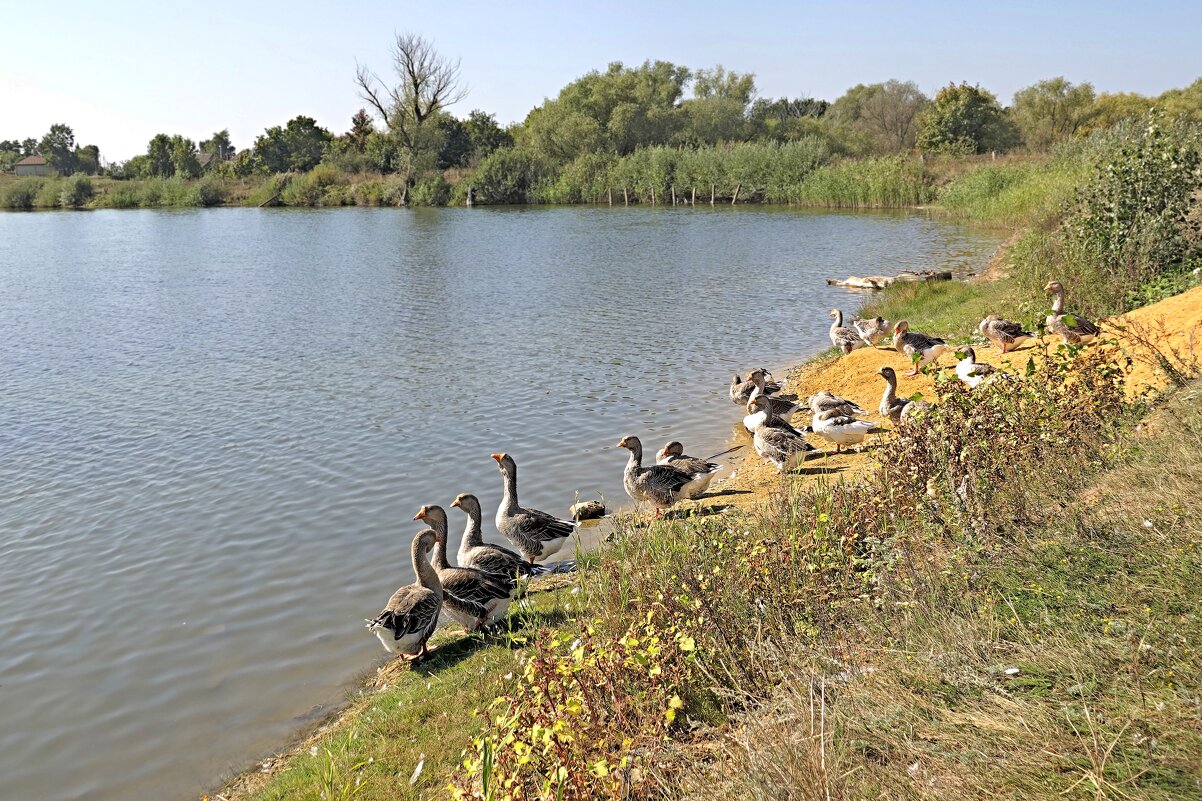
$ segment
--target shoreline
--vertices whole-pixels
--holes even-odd
[[[356,722],[380,690],[403,680],[413,671],[393,659],[384,657],[345,684],[346,701],[300,729],[281,749],[254,758],[247,767],[221,782],[219,790],[203,798],[226,799],[247,798],[286,768],[290,758],[316,748],[319,743]],[[801,359],[785,371],[785,392],[802,398],[823,388],[845,396],[871,411],[866,417],[881,422],[876,410],[884,384],[875,371],[886,364],[900,371],[908,366],[898,352],[878,346],[835,355],[822,351]],[[695,507],[721,513],[733,510],[754,514],[781,486],[780,474],[755,454],[749,437],[739,423],[739,409],[731,404],[732,433],[725,444],[745,446],[728,460],[732,470],[715,480],[712,490]],[[1202,286],[1181,294],[1122,315],[1120,319],[1146,326],[1169,325],[1167,345],[1182,346],[1193,331],[1202,326]],[[822,444],[823,455],[812,457],[792,475],[792,484],[805,488],[836,480],[855,480],[868,474],[877,465],[870,448],[836,454]],[[1050,335],[1003,356],[995,348],[978,346],[978,360],[1021,375],[1029,359],[1042,360],[1059,339]],[[1155,365],[1136,360],[1127,381],[1132,393],[1162,390],[1167,382],[1157,374]],[[981,271],[962,283],[991,283],[1005,276],[1007,254],[1018,233],[999,246]],[[551,586],[539,585],[533,593],[542,605],[558,603],[563,590],[573,584],[576,577],[554,577],[562,580]],[[917,391],[933,398],[935,389],[933,374],[903,378],[899,393],[907,396]],[[611,525],[612,516],[630,513],[626,508],[617,508],[595,525]],[[434,638],[441,645],[456,641],[443,628]],[[941,367],[948,368],[949,359],[944,356]]]

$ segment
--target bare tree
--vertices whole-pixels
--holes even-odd
[[[356,81],[362,99],[375,109],[410,160],[410,173],[418,166],[422,156],[434,145],[428,120],[466,96],[467,90],[460,79],[460,60],[448,58],[438,53],[431,42],[417,34],[398,33],[392,47],[392,65],[396,78],[396,84],[387,84],[366,66],[357,64]]]

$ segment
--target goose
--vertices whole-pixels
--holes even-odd
[[[799,402],[786,400],[782,398],[766,397],[767,402],[772,408],[776,417],[787,422],[791,422],[793,416],[803,405]],[[764,418],[765,411],[747,415],[743,419],[743,425],[748,432],[754,434],[754,430]],[[750,400],[761,395],[758,389],[752,393]]]
[[[993,366],[986,363],[980,363],[976,361],[975,350],[971,347],[965,347],[955,352],[958,361],[956,368],[956,375],[971,388],[975,388],[991,379],[1005,374],[997,370]]]
[[[638,436],[628,435],[618,440],[617,447],[627,449],[630,453],[624,472],[623,481],[626,492],[637,503],[649,502],[656,507],[656,517],[660,516],[663,510],[688,497],[688,489],[698,476],[669,465],[642,466],[642,445]]]
[[[835,395],[828,390],[821,390],[816,394],[807,398],[806,402],[812,413],[816,414],[820,412],[837,411],[848,416],[858,414],[867,414],[866,410],[862,409],[859,405],[845,398]]]
[[[692,499],[705,492],[721,466],[713,462],[685,455],[682,443],[678,441],[669,441],[656,455],[656,463],[673,467],[694,477],[692,481],[685,488],[685,498]]]
[[[817,450],[806,441],[802,433],[776,416],[764,396],[756,396],[747,405],[748,417],[763,413],[760,421],[754,430],[753,446],[757,453],[782,471],[792,470],[801,464],[809,453]]]
[[[738,374],[733,374],[729,390],[731,401],[741,406],[746,404],[753,392],[758,389],[767,395],[780,390],[780,384],[768,383],[769,372],[762,368],[755,368],[748,375],[747,380],[741,380]]]
[[[550,514],[534,509],[527,509],[519,505],[517,493],[517,467],[511,456],[503,453],[495,453],[490,456],[496,460],[503,477],[504,495],[496,515],[496,529],[516,547],[525,559],[532,564],[538,559],[547,557],[559,551],[578,527],[577,523],[556,518]]]
[[[864,347],[865,343],[856,329],[851,327],[844,327],[843,322],[843,315],[841,310],[833,309],[827,314],[835,319],[829,332],[832,345],[846,354],[860,347]]]
[[[436,627],[444,598],[442,586],[436,570],[429,561],[429,554],[437,543],[437,534],[428,528],[415,536],[411,546],[411,561],[416,581],[400,588],[392,595],[377,618],[364,621],[368,630],[374,632],[387,652],[400,654],[416,662],[427,655],[426,643]]]
[[[856,331],[865,345],[875,347],[889,332],[888,320],[878,316],[871,319],[858,319],[852,321],[852,326]]]
[[[868,432],[875,428],[874,423],[843,414],[837,411],[816,412],[812,426],[815,433],[836,444],[836,453],[841,452],[842,445],[853,445],[862,443]]]
[[[469,632],[475,631],[504,617],[515,592],[516,575],[490,574],[476,569],[451,565],[447,555],[447,519],[445,510],[435,505],[424,505],[413,519],[425,521],[436,534],[437,542],[431,560],[443,589],[443,605],[445,610]]]
[[[484,542],[482,535],[482,518],[480,502],[474,494],[461,493],[451,502],[451,507],[460,509],[466,515],[466,523],[457,554],[457,561],[462,566],[476,569],[482,572],[510,577],[537,575],[534,571],[542,567],[525,562],[520,554],[497,544]]]
[[[778,393],[782,390],[783,386],[780,382],[775,381],[771,371],[764,367],[760,367],[755,370],[762,374],[764,384],[762,390],[764,394],[772,395]]]
[[[1017,349],[1020,345],[1036,336],[1035,332],[1025,331],[1019,322],[1002,319],[995,315],[989,314],[979,323],[978,331],[1000,349],[1002,353],[1006,353],[1011,346]]]
[[[907,413],[907,409],[914,404],[909,398],[898,397],[896,393],[897,377],[893,367],[885,366],[878,371],[887,384],[878,408],[880,415],[889,418],[895,427]]]
[[[1100,332],[1099,328],[1092,322],[1079,315],[1064,312],[1064,289],[1061,283],[1057,281],[1051,281],[1045,287],[1045,292],[1053,293],[1052,313],[1047,316],[1046,320],[1047,328],[1054,333],[1060,335],[1065,344],[1085,345],[1096,339]]]
[[[947,347],[944,340],[919,333],[910,331],[908,321],[900,320],[894,325],[894,347],[896,351],[905,355],[912,361],[913,368],[907,375],[916,377],[921,367],[935,362]]]

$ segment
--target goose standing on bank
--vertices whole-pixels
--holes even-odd
[[[1046,317],[1047,328],[1054,333],[1060,335],[1065,344],[1085,345],[1096,339],[1100,332],[1099,328],[1092,322],[1082,316],[1064,312],[1064,298],[1065,290],[1059,281],[1051,281],[1045,287],[1045,292],[1053,293],[1052,313]]]
[[[878,371],[887,384],[878,408],[880,415],[889,419],[894,426],[899,425],[908,408],[914,404],[911,399],[898,397],[896,393],[897,378],[893,367],[885,366]]]
[[[822,390],[814,395],[809,397],[806,402],[812,413],[835,411],[845,415],[867,414],[866,410],[850,400],[834,394],[828,390]]]
[[[753,446],[757,453],[782,471],[789,471],[800,465],[808,454],[817,450],[806,441],[800,431],[776,417],[768,403],[768,398],[758,395],[747,404],[748,417],[762,413],[762,417],[754,430]]]
[[[685,488],[685,498],[692,499],[705,492],[716,474],[722,468],[719,464],[698,458],[685,455],[682,443],[678,441],[670,441],[656,455],[656,464],[671,466],[693,477],[692,481]]]
[[[656,507],[656,517],[660,516],[663,510],[689,497],[687,489],[698,477],[670,465],[654,465],[645,467],[641,464],[643,452],[641,441],[637,436],[628,435],[618,440],[617,447],[627,449],[630,453],[624,472],[623,481],[626,492],[637,503],[650,503]]]
[[[855,328],[843,326],[843,315],[841,309],[832,309],[827,315],[834,318],[829,333],[832,345],[840,350],[845,354],[849,353],[858,348],[865,346],[865,342]]]
[[[386,650],[418,661],[427,654],[426,643],[436,627],[443,602],[443,589],[436,571],[429,559],[430,552],[437,545],[437,534],[428,528],[415,536],[411,545],[411,564],[417,581],[400,588],[391,596],[383,610],[376,618],[366,621],[366,627],[376,635]]]
[[[539,510],[525,508],[519,505],[517,491],[517,465],[509,454],[495,453],[490,456],[497,461],[504,483],[504,495],[496,515],[496,529],[520,551],[524,559],[533,564],[536,560],[545,558],[557,552],[566,544],[579,524],[560,519]]]
[[[906,356],[913,364],[913,369],[907,375],[916,376],[921,368],[936,361],[939,357],[946,350],[947,346],[944,340],[916,332],[910,331],[908,321],[900,320],[894,325],[894,347],[896,351]]]
[[[862,443],[868,432],[875,428],[875,424],[869,421],[861,420],[836,409],[822,411],[816,402],[810,406],[814,414],[812,428],[815,433],[836,444],[836,453],[841,452],[842,445],[852,445]]]
[[[466,523],[457,554],[457,561],[462,566],[476,569],[488,573],[512,577],[530,577],[538,567],[525,562],[518,553],[497,544],[484,542],[482,534],[482,516],[480,502],[474,494],[462,493],[451,502],[451,507],[460,509],[466,515]]]
[[[1004,374],[989,364],[976,362],[975,350],[971,347],[965,347],[956,351],[957,362],[956,373],[961,380],[971,388],[975,388],[991,379]]]
[[[771,373],[762,368],[756,368],[749,372],[746,380],[742,380],[738,374],[733,374],[729,390],[731,401],[741,406],[747,403],[752,393],[758,389],[766,395],[779,390],[781,385],[767,381]]]
[[[422,507],[413,519],[426,521],[436,533],[437,541],[431,560],[443,588],[443,605],[447,612],[469,632],[475,631],[504,617],[515,592],[516,575],[492,574],[468,567],[457,567],[449,563],[447,552],[447,520],[445,512],[440,506],[427,505]]]
[[[793,415],[803,406],[799,401],[788,401],[782,398],[764,396],[768,404],[773,410],[774,414],[778,419],[791,423]],[[743,419],[743,425],[748,432],[754,434],[754,430],[764,418],[765,412],[762,411],[746,415]],[[755,398],[762,396],[758,389],[749,397],[749,402]]]
[[[867,346],[874,347],[889,334],[889,328],[888,321],[878,316],[872,319],[860,319],[852,321],[852,326],[859,335],[861,339]]]
[[[1022,344],[1036,336],[1035,332],[1025,331],[1018,322],[1002,319],[995,315],[989,314],[979,324],[978,329],[980,333],[1001,350],[1004,354],[1012,347],[1016,349]]]

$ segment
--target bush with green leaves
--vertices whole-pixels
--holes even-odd
[[[58,205],[64,208],[81,208],[91,200],[94,194],[93,184],[87,176],[81,173],[77,173],[62,180],[58,198]]]
[[[1020,281],[1033,293],[1039,292],[1046,281],[1053,279],[1064,283],[1074,309],[1092,317],[1104,317],[1162,297],[1178,289],[1200,251],[1198,240],[1197,193],[1202,185],[1202,150],[1197,126],[1179,122],[1171,123],[1155,111],[1140,120],[1121,126],[1101,138],[1089,177],[1080,184],[1058,228],[1029,259],[1017,259]]]
[[[34,208],[42,183],[41,179],[27,178],[12,183],[5,188],[0,198],[0,206],[6,209],[19,210],[30,210]]]

